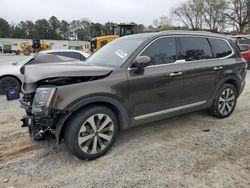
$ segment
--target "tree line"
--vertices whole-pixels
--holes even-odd
[[[160,17],[159,19],[155,19],[151,25],[145,26],[142,24],[135,24],[134,32],[136,33],[162,31],[172,29],[177,30],[204,30],[214,32],[225,32],[229,30],[233,30],[238,33],[244,33],[250,30],[250,0],[186,0],[171,9],[170,15]],[[0,18],[0,38],[36,38],[47,39],[80,40],[89,40],[92,38],[99,36],[113,34],[113,26],[117,23],[109,22],[104,24],[98,23],[94,23],[87,19],[75,20],[69,22],[65,20],[58,20],[54,15],[48,19],[40,19],[33,22],[29,20],[25,21],[22,21],[16,25],[10,24],[3,18]]]
[[[16,25],[11,25],[4,19],[0,17],[0,38],[31,38],[31,39],[36,38],[45,39],[68,40],[90,40],[90,39],[98,36],[105,35],[113,34],[113,26],[117,23],[110,22],[104,23],[106,24],[94,23],[86,19],[79,20],[75,20],[68,22],[65,20],[58,20],[54,15],[47,20],[45,19],[40,19],[33,22],[29,20],[25,21],[22,21]],[[141,24],[135,24],[134,22],[135,26],[135,33],[140,33],[144,31],[144,26]]]

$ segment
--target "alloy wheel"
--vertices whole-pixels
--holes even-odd
[[[234,91],[230,88],[227,88],[223,90],[219,98],[219,110],[222,115],[227,115],[231,113],[234,107],[235,102],[236,98]]]
[[[114,131],[114,125],[112,120],[111,117],[105,114],[95,114],[88,118],[83,124],[80,129],[78,136],[78,143],[82,151],[88,154],[96,154],[100,152],[107,147],[107,146],[111,141],[113,137]]]

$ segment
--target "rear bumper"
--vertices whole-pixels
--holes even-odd
[[[246,83],[244,79],[241,83],[241,87],[239,93],[239,97],[243,91],[245,87],[245,85]]]
[[[247,68],[249,71],[250,67],[250,59],[248,60],[247,61]]]

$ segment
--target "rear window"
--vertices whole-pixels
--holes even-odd
[[[59,55],[62,56],[71,58],[79,60],[83,60],[87,59],[80,54],[81,53],[73,52],[50,52],[49,54]]]
[[[216,58],[220,58],[225,57],[231,54],[232,54],[232,50],[229,45],[225,40],[219,39],[210,38],[208,39],[212,47],[214,54],[214,55]]]
[[[179,37],[181,48],[181,58],[186,60],[187,61],[201,60],[205,59],[209,59],[213,58],[212,51],[207,39],[203,37]]]
[[[249,46],[247,45],[238,45],[238,46],[240,50],[240,52],[245,52],[249,50]]]

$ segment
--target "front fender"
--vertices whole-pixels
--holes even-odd
[[[62,137],[61,133],[67,120],[71,117],[72,114],[80,109],[84,108],[84,106],[85,106],[98,103],[102,103],[110,105],[118,112],[118,119],[120,127],[123,130],[128,129],[130,126],[129,116],[126,109],[125,108],[120,102],[110,97],[102,96],[94,96],[96,97],[91,97],[80,101],[68,107],[66,111],[63,113],[62,118],[60,118],[56,127],[56,132],[57,144],[59,144]]]

